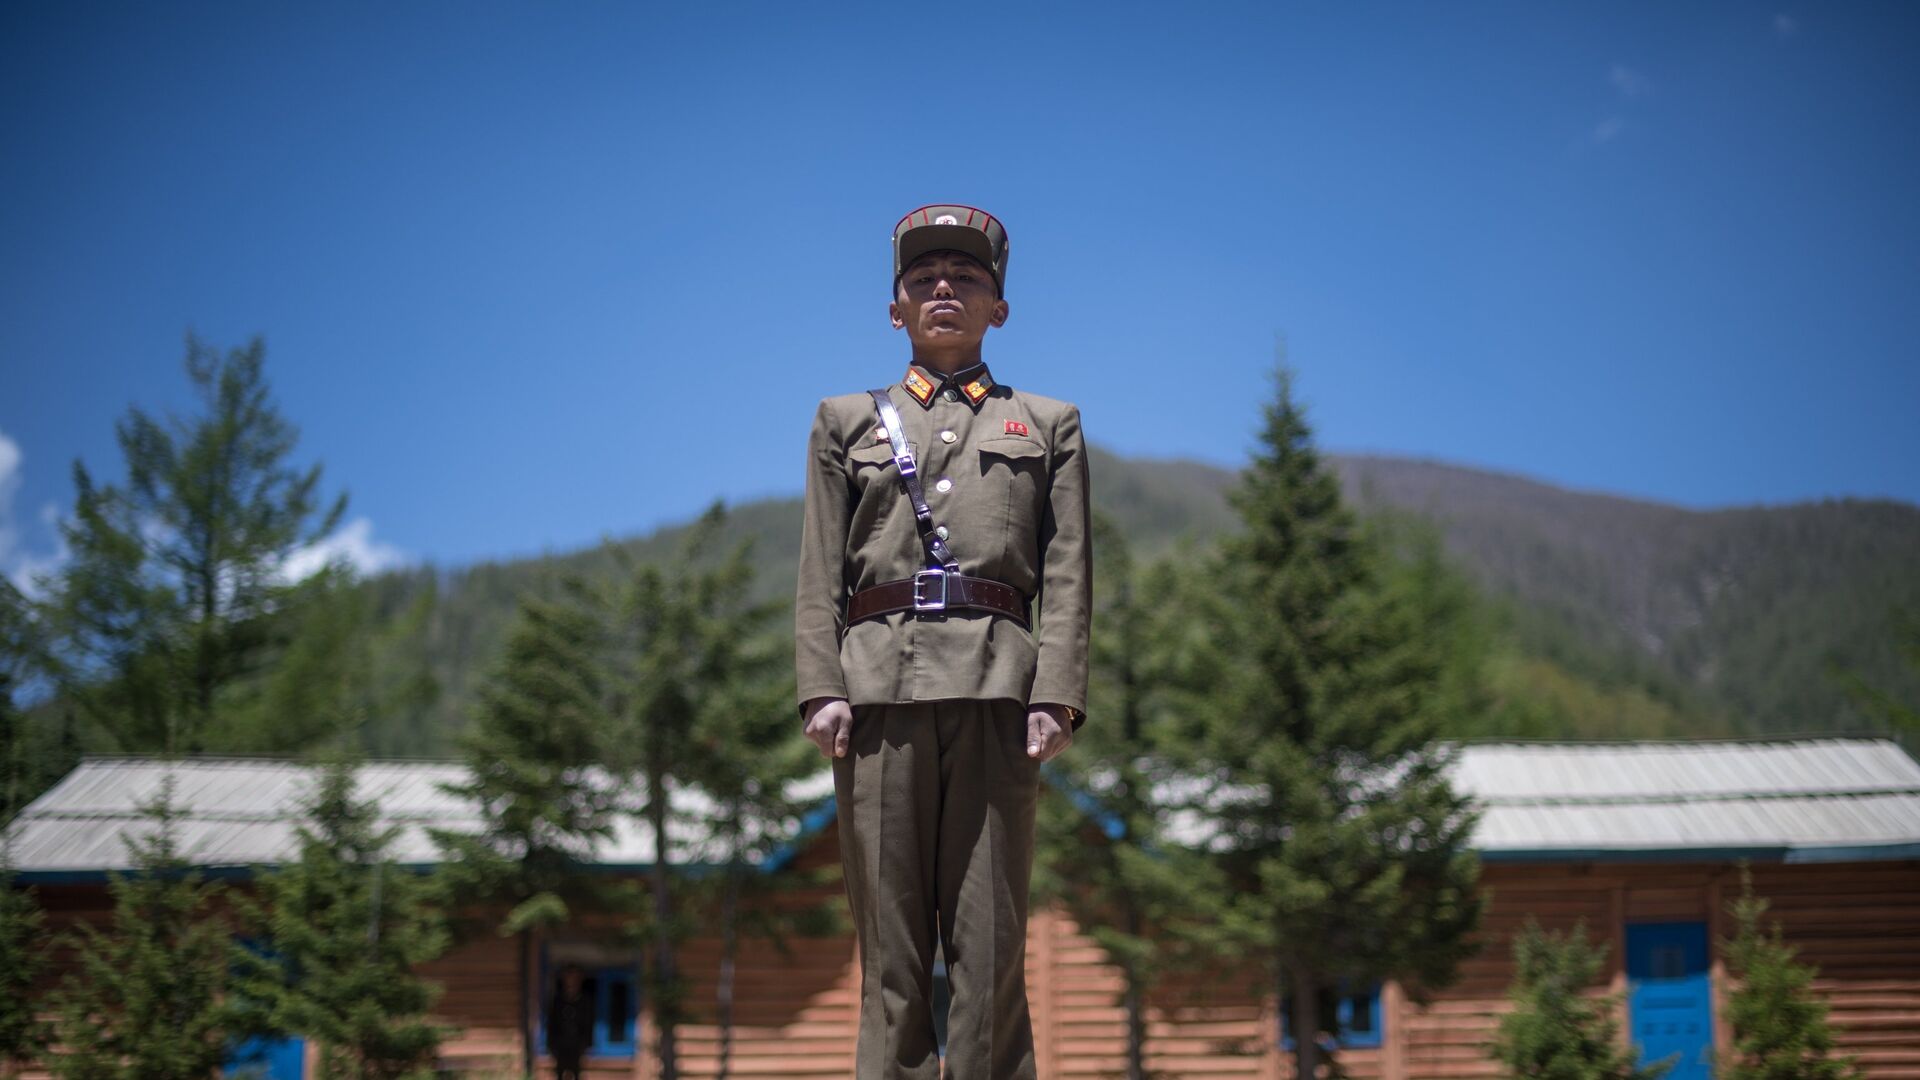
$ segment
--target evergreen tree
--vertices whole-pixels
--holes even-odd
[[[1447,783],[1448,750],[1437,743],[1445,645],[1424,621],[1424,608],[1381,582],[1379,550],[1359,532],[1330,470],[1321,462],[1284,365],[1276,371],[1277,397],[1266,406],[1260,447],[1232,500],[1246,527],[1224,541],[1213,588],[1200,617],[1212,650],[1193,706],[1185,709],[1195,773],[1214,782],[1194,806],[1216,824],[1209,848],[1232,889],[1218,914],[1290,1002],[1297,1076],[1316,1077],[1324,1054],[1317,1034],[1334,1024],[1319,1008],[1325,991],[1398,977],[1416,993],[1451,981],[1481,911],[1469,803]]]
[[[1854,704],[1869,716],[1898,734],[1904,743],[1920,736],[1920,699],[1906,699],[1889,686],[1877,685],[1861,673],[1830,661],[1829,673],[1839,684]],[[1895,654],[1910,675],[1920,676],[1920,614],[1895,607],[1888,615]]]
[[[715,504],[689,532],[676,565],[667,568],[625,560],[628,576],[609,636],[612,710],[620,748],[618,773],[636,778],[626,812],[636,817],[653,841],[654,859],[649,871],[650,914],[635,926],[651,955],[643,976],[652,1008],[660,1080],[678,1080],[677,1027],[686,1020],[686,982],[677,953],[695,925],[685,905],[690,883],[684,867],[676,865],[669,825],[676,820],[673,791],[701,787],[736,805],[722,814],[744,824],[748,789],[755,791],[760,813],[774,807],[779,777],[801,767],[805,755],[792,744],[794,725],[779,735],[773,717],[788,718],[784,704],[775,712],[771,696],[740,689],[761,684],[774,663],[763,630],[777,607],[748,600],[753,575],[750,548],[743,544],[719,559],[712,558],[725,519],[723,508]],[[778,741],[760,761],[729,759],[744,752],[738,739],[770,736]],[[767,767],[767,775],[754,775],[756,765]],[[728,875],[738,884],[741,866]]]
[[[1828,1019],[1828,1006],[1811,989],[1816,970],[1796,960],[1797,950],[1786,944],[1779,922],[1764,930],[1761,923],[1769,904],[1753,892],[1750,869],[1741,867],[1742,895],[1728,905],[1735,922],[1734,938],[1722,943],[1734,981],[1728,997],[1727,1013],[1734,1044],[1717,1071],[1722,1080],[1851,1080],[1862,1075],[1852,1058],[1838,1054]]]
[[[28,599],[8,580],[0,576],[0,827],[4,827],[32,798],[77,763],[78,753],[63,745],[45,722],[37,726],[21,708],[20,698],[42,682],[49,665],[43,620]]]
[[[475,726],[461,741],[469,779],[447,787],[449,793],[473,802],[485,823],[477,834],[435,829],[432,836],[443,851],[442,877],[450,905],[460,908],[507,913],[489,928],[518,940],[518,986],[530,984],[535,932],[567,923],[580,911],[615,905],[619,899],[603,880],[588,872],[598,846],[613,839],[617,807],[608,763],[616,761],[604,700],[604,614],[594,594],[579,579],[567,578],[554,598],[523,596],[518,619],[493,674],[483,689]],[[531,1016],[519,1016],[524,1072],[532,1073],[535,1050]],[[476,926],[457,927],[468,937]]]
[[[344,495],[323,508],[318,495],[320,466],[298,471],[288,464],[298,433],[272,402],[263,371],[265,348],[259,339],[224,354],[189,335],[185,367],[200,403],[196,414],[162,421],[135,406],[117,427],[127,475],[122,485],[98,485],[84,464],[74,463],[76,501],[72,518],[60,527],[73,556],[48,582],[50,611],[55,612],[63,689],[124,750],[194,753],[234,736],[220,730],[223,691],[259,671],[287,634],[300,592],[283,579],[287,560],[296,550],[331,532],[345,509]],[[291,749],[270,739],[279,726],[260,734],[263,749]]]
[[[111,878],[112,915],[106,931],[83,925],[75,939],[79,965],[57,991],[56,1041],[63,1050],[49,1063],[55,1075],[70,1080],[205,1080],[221,1066],[229,1050],[233,1016],[222,1000],[236,956],[227,928],[212,911],[219,890],[191,869],[178,850],[178,811],[170,777],[156,800],[145,808],[152,824],[146,837],[128,842],[134,870]]]
[[[1617,1018],[1621,1001],[1616,997],[1597,997],[1589,993],[1605,963],[1606,948],[1589,944],[1584,923],[1567,934],[1545,932],[1531,918],[1513,942],[1515,977],[1508,993],[1513,1008],[1501,1020],[1489,1052],[1515,1080],[1657,1080],[1672,1066],[1669,1061],[1641,1067],[1634,1052],[1621,1044]]]
[[[349,568],[340,565],[319,572],[294,587],[299,617],[270,668],[236,688],[228,697],[221,747],[234,752],[254,752],[281,746],[312,746],[336,737],[373,755],[417,756],[432,748],[432,737],[421,729],[440,692],[426,656],[436,592],[431,579],[401,610],[382,610],[392,594],[379,581],[354,579]]]
[[[255,1034],[302,1035],[318,1045],[319,1080],[388,1080],[428,1076],[444,1031],[425,1019],[438,988],[415,975],[417,967],[443,953],[448,939],[439,917],[426,906],[426,883],[393,863],[387,852],[398,828],[379,828],[377,803],[355,798],[356,768],[345,757],[327,764],[303,807],[305,820],[298,828],[298,860],[260,876],[257,896],[241,907],[255,937],[236,992]]]
[[[1090,711],[1099,719],[1078,732],[1072,752],[1049,767],[1072,798],[1044,800],[1039,830],[1035,893],[1061,902],[1121,971],[1120,1003],[1125,1013],[1127,1080],[1147,1080],[1146,997],[1166,971],[1202,962],[1218,951],[1206,916],[1221,888],[1204,859],[1172,842],[1152,793],[1155,783],[1169,778],[1167,703],[1158,688],[1169,685],[1176,621],[1169,614],[1183,584],[1173,562],[1161,563],[1143,572],[1136,568],[1126,537],[1110,518],[1097,514],[1094,520],[1097,594],[1091,657]]]
[[[44,916],[31,892],[16,881],[10,837],[0,837],[0,1076],[12,1076],[25,1062],[38,1056],[46,1044],[46,1027],[39,1014],[41,999],[39,980],[45,969],[45,947],[42,939]]]
[[[827,936],[841,931],[838,892],[825,902],[806,896],[837,880],[838,866],[802,874],[773,864],[786,852],[803,816],[813,808],[792,796],[795,783],[819,771],[819,755],[794,721],[790,644],[775,634],[759,634],[744,644],[739,677],[705,695],[694,742],[702,764],[694,780],[714,804],[700,858],[719,870],[689,879],[695,910],[713,913],[702,929],[716,933],[721,944],[715,1003],[719,1042],[715,1076],[721,1080],[731,1076],[737,955],[744,938],[764,939],[783,951],[790,936]]]

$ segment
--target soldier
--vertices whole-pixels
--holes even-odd
[[[956,1080],[1012,1080],[1036,1076],[1024,974],[1024,952],[1039,766],[1068,746],[1085,710],[1091,587],[1088,466],[1077,407],[999,383],[981,359],[985,334],[1006,322],[1007,235],[997,218],[966,206],[929,206],[909,213],[894,229],[891,325],[907,333],[912,363],[886,390],[823,399],[810,430],[796,609],[797,692],[806,733],[832,760],[843,869],[863,966],[857,1080],[933,1080],[940,1072],[931,1007],[936,933],[946,959],[951,990],[945,1075]]]

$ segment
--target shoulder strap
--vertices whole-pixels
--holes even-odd
[[[959,571],[957,561],[936,531],[930,507],[925,498],[923,486],[918,475],[917,466],[903,432],[899,414],[886,387],[868,391],[875,404],[881,426],[885,429],[891,446],[894,461],[913,510],[917,527],[927,554],[930,566],[953,572]]]

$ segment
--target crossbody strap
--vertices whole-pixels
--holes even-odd
[[[916,526],[926,551],[930,567],[952,572],[958,572],[958,564],[942,538],[938,535],[911,450],[906,440],[898,412],[886,387],[869,391],[890,444],[894,461],[913,510]]]

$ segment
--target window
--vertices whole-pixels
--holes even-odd
[[[1381,986],[1376,983],[1363,992],[1349,992],[1343,979],[1340,985],[1321,994],[1320,1013],[1323,1023],[1331,1016],[1336,1046],[1340,1048],[1375,1048],[1382,1044],[1383,1034],[1380,1009]],[[1293,1006],[1291,994],[1282,997],[1280,1025],[1283,1046],[1293,1048]]]
[[[595,995],[595,1016],[594,1043],[591,1053],[598,1056],[631,1057],[635,1051],[635,1015],[634,972],[629,968],[610,968],[597,969],[592,979]]]
[[[631,965],[593,966],[582,964],[582,997],[593,1003],[593,1041],[587,1052],[590,1057],[634,1057],[637,1044],[637,1014],[636,973]],[[540,999],[541,1019],[539,1037],[540,1045],[545,1046],[548,1017],[566,962],[550,962]]]

